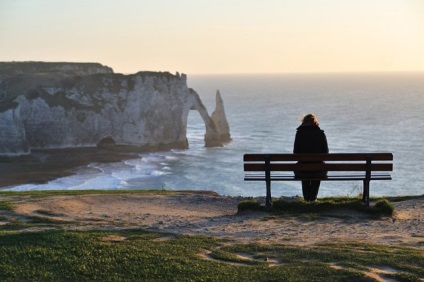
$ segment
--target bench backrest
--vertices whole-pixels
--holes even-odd
[[[393,154],[389,153],[333,153],[329,154],[244,154],[244,171],[265,171],[368,171],[393,171]]]

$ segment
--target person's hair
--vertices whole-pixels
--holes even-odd
[[[315,114],[311,113],[310,113],[306,115],[305,115],[302,121],[302,125],[314,125],[318,126],[319,124],[318,120]]]

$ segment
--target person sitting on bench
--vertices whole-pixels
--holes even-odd
[[[320,129],[318,120],[315,114],[310,113],[304,116],[302,123],[297,129],[294,145],[293,153],[298,154],[313,154],[328,153],[329,151],[326,136],[323,130]],[[312,181],[302,180],[302,189],[304,200],[309,202],[317,200],[318,191],[320,185],[320,181]],[[327,172],[326,171],[310,172],[305,172],[295,171],[295,176],[300,177],[311,176],[309,177],[318,176],[326,176]]]

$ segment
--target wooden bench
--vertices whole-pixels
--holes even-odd
[[[333,153],[329,154],[244,154],[244,161],[245,181],[266,181],[266,206],[269,210],[272,204],[271,195],[271,181],[296,181],[309,180],[332,181],[354,181],[358,180],[363,181],[363,200],[369,207],[369,189],[371,180],[392,180],[389,171],[393,171],[393,155],[390,153]],[[308,172],[315,171],[328,171],[327,176],[299,177],[294,175],[294,171]]]

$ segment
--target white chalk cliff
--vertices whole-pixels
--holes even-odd
[[[33,149],[46,149],[88,147],[107,144],[139,150],[158,150],[189,147],[186,136],[187,126],[187,118],[190,110],[198,110],[205,123],[205,147],[220,146],[228,140],[219,136],[229,136],[228,122],[224,135],[220,131],[223,116],[218,117],[221,121],[217,124],[211,119],[198,94],[193,90],[188,88],[186,76],[164,72],[141,72],[131,75],[115,74],[110,68],[97,64],[80,64],[56,63],[49,69],[49,63],[38,63],[31,68],[29,63],[0,63],[0,155],[11,155],[28,154]]]

